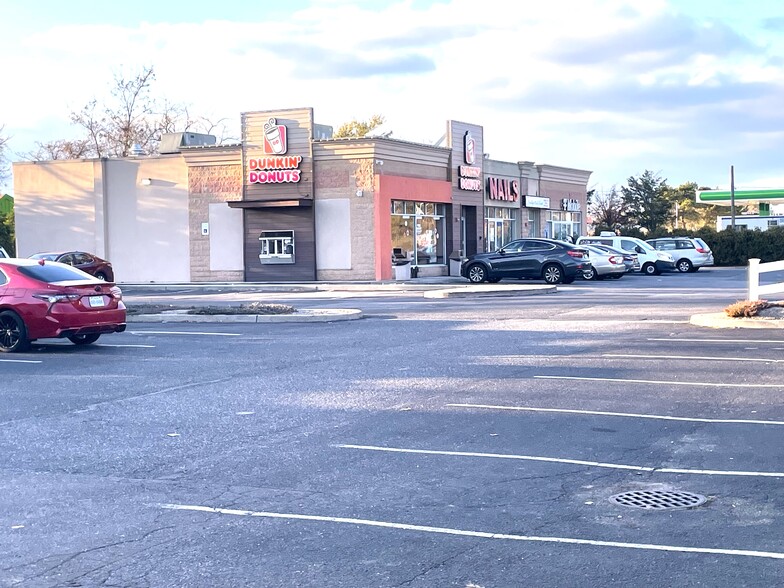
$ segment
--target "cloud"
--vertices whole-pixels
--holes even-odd
[[[398,34],[388,35],[386,30],[376,38],[361,42],[357,47],[362,50],[391,49],[395,50],[421,48],[432,48],[444,42],[458,39],[466,42],[480,32],[481,28],[474,24],[456,26],[449,25],[416,27],[405,29]]]

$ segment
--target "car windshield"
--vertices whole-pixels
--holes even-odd
[[[96,278],[82,271],[72,267],[58,264],[37,264],[35,265],[27,265],[19,267],[19,272],[24,275],[43,282],[52,283],[70,281],[96,281]]]
[[[643,248],[651,251],[655,251],[655,248],[648,243],[644,241],[640,241],[638,244],[643,247]]]
[[[39,259],[37,260],[43,259],[49,261],[55,261],[57,257],[58,254],[52,253],[40,253],[29,256],[32,259]]]

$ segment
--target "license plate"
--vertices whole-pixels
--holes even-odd
[[[105,306],[104,301],[104,297],[102,296],[90,296],[88,300],[88,303],[90,307],[101,307]]]

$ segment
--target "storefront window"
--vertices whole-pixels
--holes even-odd
[[[518,237],[517,230],[517,210],[515,209],[500,207],[485,207],[485,251],[494,251],[499,249],[504,245]]]
[[[581,213],[577,212],[555,211],[551,209],[548,213],[547,229],[545,237],[561,240],[569,240],[581,235]]]
[[[393,257],[402,255],[414,265],[435,264],[446,264],[446,256],[445,221],[444,223],[445,208],[443,204],[418,202],[392,201],[391,214],[391,234]]]

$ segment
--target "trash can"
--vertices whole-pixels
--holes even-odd
[[[412,265],[410,268],[410,277],[413,278],[417,278],[418,276],[418,266]]]
[[[459,252],[453,252],[449,258],[449,275],[452,276],[460,277],[461,274],[460,271],[463,258]]]
[[[393,266],[395,279],[397,281],[410,279],[412,277],[411,264],[409,263],[405,263]]]

